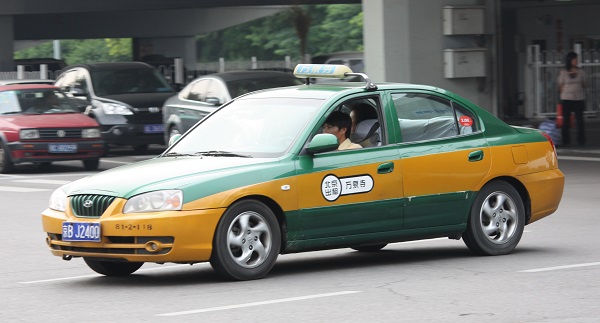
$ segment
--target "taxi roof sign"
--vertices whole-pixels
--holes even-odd
[[[293,75],[299,78],[344,78],[353,73],[351,69],[344,65],[320,64],[298,64],[295,69]]]

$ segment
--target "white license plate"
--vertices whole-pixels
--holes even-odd
[[[62,241],[82,241],[101,242],[101,228],[100,223],[96,222],[63,222],[62,229]]]
[[[50,143],[48,149],[50,153],[73,153],[77,152],[77,148],[78,148],[76,143]]]
[[[144,133],[162,133],[164,130],[164,125],[162,124],[152,124],[150,125],[144,125]]]

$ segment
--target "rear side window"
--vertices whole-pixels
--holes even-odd
[[[475,129],[474,119],[472,114],[449,100],[433,95],[417,93],[398,93],[396,94],[391,94],[397,115],[399,127],[402,135],[402,142],[412,142],[428,140],[432,140],[472,133]]]

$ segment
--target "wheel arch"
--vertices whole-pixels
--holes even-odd
[[[280,227],[281,245],[279,253],[282,253],[287,243],[287,223],[284,212],[280,205],[274,200],[269,197],[262,195],[249,195],[240,198],[234,201],[229,205],[245,200],[253,200],[258,201],[264,204],[274,213]]]
[[[525,224],[528,224],[531,218],[531,201],[530,196],[527,189],[524,184],[517,179],[513,177],[509,176],[500,176],[489,180],[484,186],[488,184],[493,181],[503,181],[507,183],[515,188],[519,194],[523,202],[525,211]]]

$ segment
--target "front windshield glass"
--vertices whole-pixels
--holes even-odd
[[[262,99],[244,99],[235,101],[212,114],[167,151],[163,156],[192,155],[230,156],[251,157],[278,157],[284,154],[297,139],[302,131],[324,101],[316,99],[264,98]]]
[[[13,114],[42,114],[65,113],[73,113],[78,111],[72,100],[58,90],[52,89],[28,89],[26,90],[15,90],[0,92],[0,114],[4,115]]]
[[[157,93],[172,92],[171,88],[164,78],[156,70],[149,68],[141,69],[102,70],[93,72],[91,76],[95,93],[100,96],[120,94],[139,93]]]

